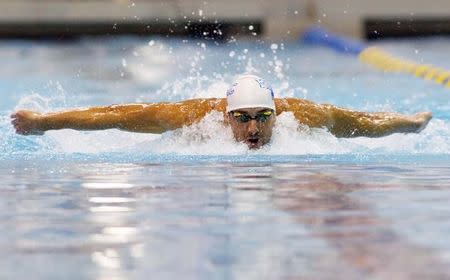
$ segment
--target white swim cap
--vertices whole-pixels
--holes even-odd
[[[226,111],[228,112],[239,109],[246,108],[254,108],[258,107],[269,108],[275,111],[274,94],[271,86],[266,84],[264,80],[254,75],[243,75],[238,77],[227,92],[227,106]]]

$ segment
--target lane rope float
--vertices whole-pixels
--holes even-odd
[[[327,47],[338,52],[356,56],[362,62],[380,70],[385,72],[400,73],[404,73],[426,80],[433,81],[438,84],[445,86],[446,88],[450,88],[450,71],[431,65],[418,63],[396,57],[386,52],[379,48],[371,46],[355,40],[349,39],[344,37],[327,31],[320,27],[311,27],[302,36],[301,41],[306,44]]]

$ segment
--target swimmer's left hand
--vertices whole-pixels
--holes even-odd
[[[431,119],[432,117],[432,113],[430,112],[421,112],[417,113],[412,116],[411,115],[412,120],[417,127],[416,131],[417,133],[423,130],[427,125]]]

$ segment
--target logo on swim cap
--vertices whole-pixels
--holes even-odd
[[[266,84],[265,80],[261,78],[256,78],[255,80],[257,81],[261,88],[269,90],[272,97],[273,99],[274,97],[274,93],[272,87],[270,85]]]
[[[233,94],[235,90],[236,85],[237,87],[237,82],[236,82],[234,83],[233,83],[231,87],[227,90],[226,95],[227,97]]]

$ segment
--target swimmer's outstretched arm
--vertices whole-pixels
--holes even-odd
[[[339,108],[329,105],[331,113],[332,123],[329,128],[330,132],[339,137],[356,137],[360,136],[375,137],[380,137],[396,133],[418,133],[425,128],[432,117],[431,112],[422,112],[411,115],[405,115],[394,113],[381,112],[373,113],[358,112]]]
[[[80,109],[42,114],[30,111],[22,110],[11,115],[12,121],[17,133],[24,135],[42,135],[45,131],[63,129],[88,130],[97,130],[110,129],[114,128],[133,132],[156,133],[162,133],[166,131],[176,129],[197,122],[212,110],[219,108],[223,102],[219,99],[194,99],[176,103],[162,103],[117,105]]]
[[[361,136],[372,137],[380,137],[395,133],[417,133],[424,129],[432,117],[431,112],[423,112],[412,115],[405,115],[393,113],[378,112],[374,113],[358,112],[324,104],[316,104],[306,100],[290,98],[283,102],[277,101],[277,111],[292,111],[300,123],[313,127],[325,127],[333,134],[338,137],[357,137]]]

